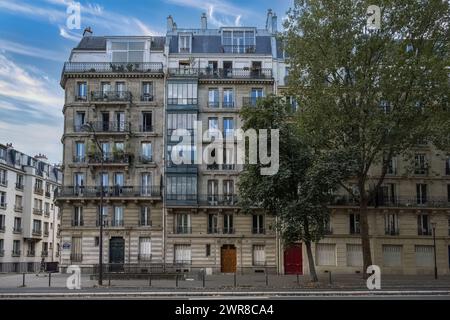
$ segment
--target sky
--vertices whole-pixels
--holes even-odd
[[[138,1],[108,0],[79,1],[81,10],[80,29],[69,29],[66,24],[69,15],[67,10],[72,1],[66,0],[0,0],[0,144],[12,143],[16,149],[33,156],[39,153],[46,154],[50,163],[61,163],[62,155],[63,114],[62,113],[64,92],[59,83],[63,63],[68,59],[71,49],[76,46],[81,38],[84,28],[90,26],[95,35],[164,35],[166,30],[166,17],[171,14],[179,28],[200,28],[200,15],[206,12],[208,19],[208,27],[215,28],[222,26],[253,26],[265,28],[267,9],[271,8],[278,15],[279,29],[288,9],[294,0],[256,0],[246,1],[224,0],[142,0]]]

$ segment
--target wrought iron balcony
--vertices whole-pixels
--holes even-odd
[[[140,219],[138,222],[139,226],[142,227],[151,227],[152,225],[152,221],[148,219]]]
[[[19,190],[23,190],[24,189],[24,185],[21,183],[16,183],[15,186],[16,189]]]
[[[222,45],[222,52],[225,53],[245,53],[249,54],[256,53],[256,45]]]
[[[30,257],[34,257],[35,255],[35,251],[33,250],[28,250],[27,252],[27,256]]]
[[[191,234],[192,232],[192,227],[190,226],[176,226],[175,229],[175,233],[178,234]]]
[[[377,197],[369,201],[368,205],[371,207],[413,207],[436,208],[441,208],[450,207],[450,200],[446,197],[426,197],[428,198],[420,197],[398,197],[394,198],[388,197]],[[335,196],[332,200],[330,204],[332,206],[359,206],[358,199],[354,199],[348,196]]]
[[[68,186],[57,189],[59,190],[55,193],[57,198],[77,197],[84,198],[94,198],[99,197],[103,194],[104,197],[117,197],[121,198],[134,197],[161,197],[161,190],[160,186],[113,186],[109,187],[105,186],[103,189],[99,186]]]
[[[207,68],[199,69],[199,78],[206,79],[272,79],[272,69],[268,68],[253,68],[236,68],[214,69]]]
[[[95,101],[100,102],[100,101],[107,102],[129,102],[132,100],[132,96],[130,91],[92,91],[91,94],[91,101]]]
[[[124,221],[121,219],[112,219],[111,222],[111,226],[114,227],[123,227],[124,225]]]
[[[103,164],[129,164],[131,158],[131,154],[123,152],[113,152],[111,153],[104,153],[102,158],[102,153],[96,153],[88,155],[88,162],[91,164],[100,164],[103,160]]]
[[[242,102],[243,106],[255,106],[259,103],[257,102],[263,99],[263,97],[243,97],[243,98]]]
[[[432,229],[430,228],[424,228],[418,227],[418,235],[427,236],[431,236],[432,234]]]
[[[38,195],[43,195],[44,193],[44,192],[43,188],[35,186],[34,189],[34,193]]]
[[[167,100],[168,105],[195,105],[198,103],[198,99],[196,98],[168,98]]]
[[[237,206],[238,200],[238,196],[235,194],[231,194],[227,195],[200,195],[198,196],[198,200],[200,205],[209,206]]]
[[[392,228],[386,228],[385,231],[385,235],[387,235],[396,236],[400,234],[399,229],[400,228],[394,228],[390,227]]]
[[[52,197],[51,196],[51,193],[48,191],[45,192],[45,197],[48,198]]]
[[[65,62],[63,70],[63,74],[68,73],[163,73],[163,64],[158,62],[115,62],[111,63],[107,62]]]
[[[154,95],[149,93],[145,93],[141,95],[140,100],[141,101],[145,102],[149,102],[154,101]]]
[[[227,228],[223,228],[223,234],[233,234],[235,233],[235,229],[232,227],[225,227]]]
[[[21,250],[13,250],[12,253],[12,257],[20,257],[21,255]]]
[[[105,132],[112,133],[110,132],[127,133],[130,131],[130,127],[131,127],[130,123],[125,121],[97,121],[92,123],[92,125],[95,131],[100,133]]]
[[[35,236],[42,236],[42,230],[40,229],[33,229],[32,231],[32,235]]]
[[[152,155],[140,155],[139,158],[140,162],[144,164],[150,163],[154,161],[153,160]]]
[[[265,234],[265,228],[261,227],[259,228],[252,228],[252,234]]]
[[[76,219],[71,221],[71,226],[75,227],[80,226],[84,226],[84,222],[83,219],[79,219],[79,220]]]
[[[33,214],[40,215],[44,214],[43,213],[43,210],[40,208],[33,208]]]
[[[222,103],[222,107],[225,108],[234,108],[235,106],[234,101],[223,101]]]
[[[83,258],[83,255],[81,254],[75,253],[71,253],[70,258],[72,262],[81,262]]]
[[[19,205],[15,205],[14,207],[14,211],[18,212],[22,212],[23,210],[23,206]]]
[[[191,68],[185,67],[187,68],[181,67],[179,68],[168,68],[168,74],[169,76],[180,77],[198,77],[200,68]]]
[[[43,250],[42,252],[41,250],[41,257],[47,257],[48,255],[48,251],[47,250]]]

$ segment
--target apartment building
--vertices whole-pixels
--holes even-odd
[[[0,144],[0,272],[37,271],[43,258],[45,262],[58,262],[60,245],[58,234],[60,223],[59,209],[54,203],[54,192],[61,184],[62,179],[60,168],[49,164],[45,155],[29,156],[13,148],[12,144]]]
[[[164,37],[101,37],[85,36],[73,50],[62,72],[61,85],[65,90],[63,150],[63,185],[57,199],[62,211],[61,237],[62,241],[61,266],[76,264],[88,267],[99,263],[99,226],[103,219],[103,262],[108,263],[161,263],[163,259],[163,209],[161,192],[163,171],[164,79],[163,66]]]
[[[269,12],[266,29],[258,29],[254,27],[224,27],[217,29],[208,28],[205,13],[200,20],[200,28],[192,29],[176,28],[176,24],[170,15],[167,20],[166,50],[168,54],[166,117],[166,146],[167,156],[165,172],[166,242],[166,261],[188,265],[194,268],[206,268],[207,272],[239,272],[276,271],[277,260],[275,217],[256,210],[251,214],[243,214],[238,205],[238,178],[243,166],[236,164],[236,143],[233,138],[235,129],[239,129],[242,125],[239,113],[243,106],[256,104],[258,99],[273,93],[275,89],[274,70],[276,53],[276,16]],[[211,132],[201,137],[203,143],[200,151],[194,140],[182,152],[202,158],[201,164],[192,162],[176,166],[171,159],[173,145],[179,142],[173,135],[175,129],[185,129],[193,133],[196,121],[200,122],[201,134],[208,130],[217,130],[225,140],[232,140],[217,148],[207,148],[215,135]]]

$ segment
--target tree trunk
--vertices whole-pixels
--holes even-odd
[[[363,264],[363,271],[362,273],[365,280],[369,275],[366,273],[368,266],[372,265],[372,261],[370,243],[369,235],[368,214],[367,205],[368,199],[361,199],[360,210],[360,231],[362,244]]]
[[[314,258],[312,252],[311,246],[311,242],[309,241],[305,241],[306,249],[308,258],[309,268],[311,279],[314,282],[318,282],[318,279],[315,267]]]

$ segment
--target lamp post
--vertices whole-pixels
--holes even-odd
[[[100,203],[99,226],[100,227],[99,234],[99,272],[98,283],[101,287],[103,280],[103,222],[103,191],[104,193],[103,186],[103,177],[100,177]],[[88,122],[82,126],[83,130],[91,132],[97,147],[100,151],[101,155],[100,166],[100,172],[103,172],[104,158],[104,152],[97,138],[96,132],[91,122]]]
[[[436,247],[436,223],[434,222],[430,225],[432,225],[433,235],[434,254],[434,278],[437,279],[438,279],[437,264]]]

